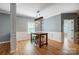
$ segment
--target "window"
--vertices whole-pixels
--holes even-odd
[[[35,31],[35,23],[33,22],[28,22],[28,33],[36,32]]]

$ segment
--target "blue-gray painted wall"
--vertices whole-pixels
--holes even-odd
[[[61,14],[58,15],[49,17],[49,18],[43,20],[43,25],[42,23],[43,27],[42,26],[43,30],[43,31],[52,32],[61,32]]]
[[[4,14],[0,13],[0,42],[10,41],[10,15],[8,14]],[[20,25],[26,26],[24,25],[27,25],[27,23],[25,22],[30,21],[34,21],[34,19],[30,17],[26,16],[28,17],[24,16],[21,16],[23,15],[19,16],[21,15],[17,16],[16,19],[16,29],[17,33],[19,31],[21,30],[21,31],[24,31],[24,27],[23,26],[22,30],[21,29],[20,27],[19,29]],[[27,26],[25,27],[26,29],[25,30],[27,31]],[[18,23],[21,22],[22,22],[22,23]],[[25,23],[23,23],[23,22],[24,22]]]
[[[10,41],[10,16],[7,14],[0,14],[0,42],[6,41]]]

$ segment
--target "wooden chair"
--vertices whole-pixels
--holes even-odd
[[[39,36],[37,34],[35,37],[35,44],[39,44]]]
[[[46,42],[45,36],[43,34],[41,37],[41,45],[45,44]]]
[[[43,34],[41,37],[41,43],[42,47],[46,42],[45,37]],[[35,44],[38,45],[39,45],[39,36],[37,36],[39,35],[35,36]]]

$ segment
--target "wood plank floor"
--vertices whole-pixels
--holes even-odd
[[[41,48],[40,48],[34,44],[32,44],[31,45],[30,40],[26,40],[28,41],[19,41],[17,42],[17,46],[16,53],[13,54],[16,55],[78,55],[79,53],[79,44],[75,44],[71,42],[68,41],[68,42],[61,43],[56,41],[51,40],[47,41],[49,42],[48,47],[44,46]]]
[[[23,41],[18,41],[17,44],[16,52],[10,55],[12,55],[79,55],[79,44],[74,44],[73,42],[69,41],[66,42],[66,40],[64,43],[56,42],[58,41],[48,40],[48,42],[49,42],[47,47],[45,46],[44,46],[41,48],[40,48],[34,44],[32,44],[31,45],[30,40],[21,40]],[[9,53],[10,51],[10,43],[3,43],[5,44],[0,44],[0,55],[9,55],[11,54]]]
[[[6,43],[4,43],[0,44],[0,55],[6,55],[10,54],[10,42]]]

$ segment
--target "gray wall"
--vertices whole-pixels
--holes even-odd
[[[61,15],[55,15],[57,16],[53,16],[48,18],[43,21],[43,31],[52,32],[61,32]]]
[[[9,41],[10,41],[10,15],[8,14],[0,14],[0,42]],[[28,30],[27,25],[28,27],[27,22],[33,22],[35,20],[33,18],[29,17],[21,16],[17,16],[16,19],[16,32],[27,32],[27,28]]]
[[[28,30],[28,22],[30,22],[34,21],[34,19],[30,17],[18,16],[17,15],[16,24],[16,32],[27,32]]]
[[[56,41],[58,39],[59,41],[59,39],[63,42],[64,42],[64,38],[63,33],[64,33],[63,30],[63,24],[64,26],[63,22],[64,24],[64,19],[74,19],[74,24],[75,22],[74,27],[74,35],[75,33],[74,38],[75,36],[74,41],[75,43],[76,41],[79,42],[79,24],[78,20],[79,22],[78,15],[77,13],[62,13],[62,14],[50,17],[49,18],[44,20],[43,23],[43,31],[50,32],[56,32],[52,34],[53,33],[49,33],[50,36],[49,35],[49,39],[51,36],[51,38],[55,39],[56,37]],[[60,33],[59,34],[59,32],[60,32]],[[58,36],[59,36],[59,37],[58,38]]]
[[[34,22],[34,18],[33,18],[26,16],[17,16],[16,23],[16,39],[17,41],[22,40],[26,40],[30,38],[30,36],[28,32],[28,22]]]
[[[62,33],[63,31],[63,25],[64,19],[74,19],[74,23],[76,24],[74,24],[75,28],[74,26],[75,30],[76,31],[77,31],[77,27],[75,26],[77,26],[78,14],[76,13],[65,13],[61,14],[62,26],[61,30],[62,28]]]
[[[76,32],[78,32],[78,28],[79,30],[78,25],[78,14],[76,13],[65,13],[61,14],[62,25],[61,23],[62,27],[61,25],[62,29],[61,27],[62,32],[64,32],[63,25],[65,24],[63,24],[65,19],[74,19],[74,35],[75,33],[74,38],[74,42],[78,41],[79,39],[79,38]],[[62,41],[64,41],[64,36],[62,34]]]
[[[77,26],[77,32],[79,32],[79,16],[78,14]]]
[[[40,19],[36,21],[35,22],[35,31],[37,32],[41,32],[42,30],[42,20],[44,19]],[[36,23],[39,22],[41,23]]]
[[[63,32],[63,23],[64,21],[62,20],[67,19],[74,19],[75,21],[75,26],[74,24],[75,28],[75,32],[79,30],[78,29],[77,25],[79,24],[78,21],[78,14],[76,13],[64,13],[62,14],[50,17],[44,20],[42,26],[43,24],[43,29],[44,31],[53,32]]]
[[[59,15],[61,14],[50,17],[46,19],[44,19],[42,26],[43,24],[43,32],[47,32],[48,33],[48,37],[49,39],[61,42],[61,15]]]
[[[7,14],[0,14],[0,42],[6,41],[10,41],[10,16]]]

